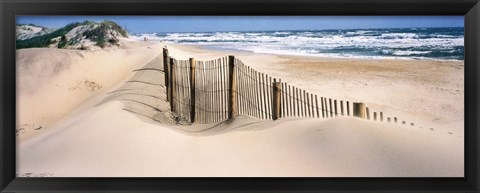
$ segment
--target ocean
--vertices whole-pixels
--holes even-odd
[[[357,58],[388,58],[395,59],[434,60],[464,60],[464,27],[453,27],[451,28],[399,28],[377,29],[351,29],[329,30],[297,30],[275,31],[215,32],[183,33],[141,33],[133,34],[134,38],[142,39],[146,37],[150,39],[171,43],[202,46],[211,49],[250,51],[249,52],[289,55],[317,56],[326,57]]]

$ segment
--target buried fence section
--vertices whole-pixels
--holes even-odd
[[[317,118],[331,118],[339,116],[353,116],[363,119],[384,122],[384,112],[376,112],[362,102],[353,102],[346,100],[339,100],[316,95],[260,72],[246,65],[240,60],[233,56],[229,56],[207,61],[198,61],[193,58],[186,60],[179,60],[172,58],[168,55],[168,50],[164,49],[163,62],[167,100],[170,104],[171,111],[182,120],[192,123],[213,123],[231,119],[238,115],[244,115],[263,120],[276,120],[280,118],[294,117]],[[407,124],[405,120],[400,121],[395,117],[387,117],[385,121],[396,123]],[[409,122],[409,126],[414,126],[414,123]]]
[[[182,119],[186,121],[204,123],[211,123],[229,119],[236,115],[246,115],[260,119],[271,119],[275,120],[279,118],[292,117],[328,118],[344,114],[343,109],[343,101],[339,101],[341,112],[337,111],[339,105],[336,99],[321,97],[318,103],[318,96],[281,81],[259,72],[245,65],[232,56],[215,60],[207,61],[197,61],[193,58],[186,60],[178,60],[171,58],[167,65],[168,72],[170,72],[167,89],[167,94],[171,96],[171,109]],[[349,101],[346,106],[349,115]],[[353,107],[354,111],[357,112],[358,107]],[[358,112],[355,116],[363,117]]]

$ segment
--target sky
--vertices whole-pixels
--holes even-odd
[[[121,26],[126,28],[129,33],[178,32],[202,32],[225,31],[264,31],[287,30],[310,30],[333,29],[355,29],[378,28],[422,27],[464,27],[464,16],[16,16],[16,24],[34,24],[46,27],[55,28],[63,27],[67,24],[74,22],[79,22],[87,20],[96,21],[110,20],[115,22]]]

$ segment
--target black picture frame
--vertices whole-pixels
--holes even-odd
[[[479,192],[479,112],[479,87],[480,5],[479,0],[232,0],[228,1],[216,0],[205,0],[201,1],[189,0],[105,0],[101,1],[89,0],[0,0],[1,33],[0,40],[1,75],[0,84],[0,107],[1,111],[0,124],[0,192],[110,192],[260,192],[422,192]],[[465,21],[465,178],[459,178],[20,178],[15,176],[15,161],[16,157],[15,140],[15,106],[16,102],[15,69],[15,15],[464,15]]]

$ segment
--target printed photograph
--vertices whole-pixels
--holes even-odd
[[[16,16],[16,177],[464,177],[464,16]]]

